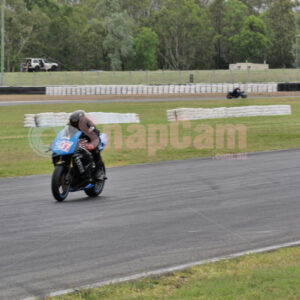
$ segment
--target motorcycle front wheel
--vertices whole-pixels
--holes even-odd
[[[60,202],[64,201],[67,197],[69,193],[70,187],[70,183],[66,183],[65,176],[66,178],[67,171],[68,171],[66,167],[62,165],[57,165],[59,166],[56,166],[54,171],[52,175],[52,186],[51,184],[52,189],[52,193],[55,199],[59,202]]]

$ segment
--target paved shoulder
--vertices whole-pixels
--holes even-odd
[[[47,294],[52,291],[68,288],[156,269],[228,254],[240,251],[300,240],[300,228],[299,219],[300,209],[299,200],[300,150],[249,155],[245,160],[227,160],[197,159],[113,168],[108,169],[109,179],[101,197],[90,199],[83,193],[73,193],[64,203],[56,203],[51,195],[49,175],[26,177],[0,180],[0,299],[10,299]]]

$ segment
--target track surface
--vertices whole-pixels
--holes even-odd
[[[57,104],[80,103],[128,103],[151,102],[156,102],[179,101],[187,101],[220,100],[224,100],[224,97],[206,98],[200,98],[196,97],[192,98],[191,97],[187,98],[175,98],[169,97],[171,98],[157,98],[137,99],[133,99],[135,98],[129,99],[93,99],[71,100],[51,100],[19,101],[4,101],[0,102],[0,107],[3,106],[16,106],[23,105],[44,104]]]
[[[71,99],[67,100],[65,99],[61,99],[62,96],[57,96],[57,99],[51,99],[47,98],[41,99],[36,98],[33,100],[29,100],[29,97],[18,98],[18,100],[9,99],[5,100],[0,98],[0,106],[16,106],[23,105],[46,104],[59,104],[82,103],[130,103],[153,102],[157,102],[180,101],[193,101],[226,100],[225,95],[219,96],[214,96],[207,94],[200,97],[192,97],[189,95],[182,95],[179,97],[166,96],[161,98],[157,97],[153,98],[149,97],[140,98],[134,95],[132,98],[122,98],[120,97],[107,99],[94,97],[82,96],[83,98],[77,97],[77,99]],[[269,95],[266,92],[265,94],[254,96],[256,95],[249,95],[248,100],[254,99],[283,98],[281,97],[290,98],[299,98],[300,94],[298,95],[290,95],[277,93],[273,93]]]
[[[300,149],[248,155],[246,160],[233,160],[197,159],[112,168],[108,169],[109,178],[102,197],[88,200],[82,192],[73,194],[63,203],[56,203],[53,199],[50,190],[50,175],[4,179],[0,180],[0,299],[15,299],[36,295],[44,295],[52,291],[70,288],[123,276],[199,260],[272,245],[300,240],[300,202],[299,198],[300,186]]]

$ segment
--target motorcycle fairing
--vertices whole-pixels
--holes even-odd
[[[81,131],[77,131],[75,134],[68,138],[68,137],[63,136],[64,128],[63,130],[59,132],[54,141],[52,145],[52,148],[53,154],[58,155],[64,156],[65,155],[69,155],[74,153],[79,139],[81,135]]]

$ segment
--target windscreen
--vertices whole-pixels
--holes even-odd
[[[78,131],[78,129],[70,125],[65,125],[67,126],[63,129],[61,137],[63,139],[71,139]]]

